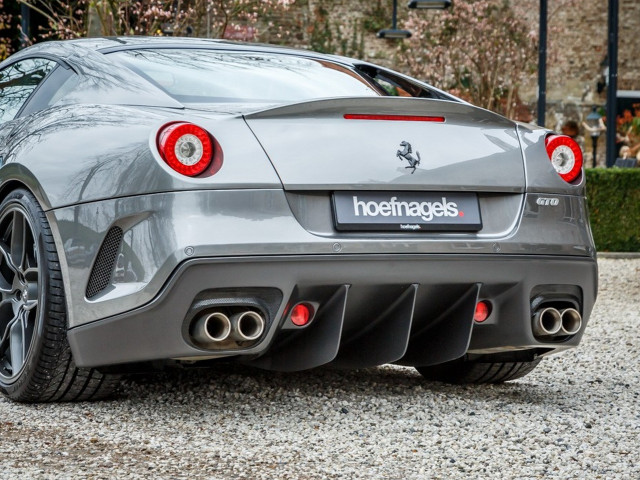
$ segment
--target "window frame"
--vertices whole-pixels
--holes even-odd
[[[22,117],[45,110],[51,106],[47,103],[62,86],[68,80],[74,75],[78,75],[70,68],[64,68],[61,64],[57,64],[40,83],[32,93],[14,118],[18,118]],[[55,91],[46,93],[53,93],[48,95],[42,93],[53,85]]]
[[[0,125],[2,125],[22,117],[24,112],[27,107],[33,100],[37,93],[52,75],[56,71],[61,67],[66,70],[73,72],[73,70],[69,64],[58,58],[47,54],[35,54],[33,55],[29,55],[21,56],[4,65],[0,71],[4,71],[21,62],[29,60],[38,60],[36,59],[46,60],[53,63],[53,67],[30,93],[13,118],[4,121],[0,121]],[[29,113],[34,113],[41,110],[34,109]]]
[[[358,74],[368,79],[369,83],[374,83],[378,88],[386,90],[383,86],[378,83],[378,76],[385,82],[392,84],[408,93],[410,98],[423,98],[439,100],[452,100],[453,98],[443,95],[438,91],[432,88],[429,88],[426,84],[418,83],[413,79],[390,70],[379,66],[367,63],[355,63],[354,68]],[[388,93],[387,96],[394,96]]]

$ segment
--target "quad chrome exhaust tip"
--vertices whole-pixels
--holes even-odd
[[[548,307],[536,311],[533,318],[533,332],[536,337],[547,338],[564,337],[574,335],[578,333],[582,327],[582,317],[579,311],[573,308],[569,308],[561,310],[552,307]]]
[[[243,342],[254,341],[261,337],[264,332],[266,324],[264,317],[259,313],[252,310],[236,311],[238,311],[229,317],[221,311],[216,311],[203,314],[195,320],[191,329],[191,336],[195,343],[207,348],[238,348],[233,342]]]
[[[561,330],[562,334],[567,335],[573,335],[579,332],[582,326],[582,319],[581,315],[577,310],[572,308],[569,308],[561,311]]]
[[[215,344],[227,340],[230,336],[232,332],[232,325],[230,319],[226,315],[221,312],[214,312],[209,314],[200,316],[194,324],[192,335],[193,339],[199,343],[206,345]]]
[[[536,312],[533,319],[533,332],[535,336],[542,337],[549,337],[557,335],[560,331],[562,327],[561,313],[556,308],[545,308]]]
[[[265,320],[260,314],[254,311],[249,310],[232,315],[230,320],[232,328],[231,338],[237,341],[250,341],[258,339],[264,331],[265,327]]]

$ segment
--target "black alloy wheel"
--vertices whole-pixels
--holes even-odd
[[[31,352],[36,330],[42,326],[39,320],[39,305],[42,292],[40,285],[39,253],[36,244],[29,214],[21,204],[13,203],[3,210],[0,220],[0,381],[10,384],[18,379]]]
[[[65,296],[60,265],[53,237],[46,216],[34,196],[28,190],[18,189],[8,194],[0,204],[0,392],[15,401],[26,402],[94,400],[107,397],[113,393],[119,384],[118,376],[104,374],[95,369],[75,367],[67,338],[67,326]]]

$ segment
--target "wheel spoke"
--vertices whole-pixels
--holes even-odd
[[[26,222],[23,261],[22,268],[24,277],[26,282],[37,282],[38,278],[38,258],[36,241],[33,236],[33,233],[27,219]]]
[[[21,315],[21,311],[18,311],[14,316],[7,324],[5,329],[0,338],[0,352],[2,351],[3,345],[7,342],[9,338],[10,332],[14,324],[19,320]]]
[[[0,241],[0,254],[4,258],[7,265],[15,275],[17,272],[17,268],[12,259],[10,251],[10,247],[4,242]]]
[[[6,294],[10,294],[13,293],[13,289],[11,285],[8,284],[4,278],[0,274],[0,294],[2,294],[2,301],[9,299],[7,297],[6,299]]]
[[[27,228],[26,219],[22,213],[15,210],[12,224],[11,243],[10,248],[11,258],[17,270],[22,271],[25,265]]]
[[[25,350],[25,327],[22,314],[20,320],[14,323],[10,330],[9,339],[10,357],[12,373],[14,375],[20,370],[23,364],[26,353]]]
[[[29,313],[25,310],[22,315],[20,322],[22,326],[22,363],[26,362],[25,361],[29,346],[28,344],[31,340],[31,334],[33,330],[29,328]]]
[[[30,300],[26,302],[23,307],[26,312],[30,311],[37,307],[38,303],[38,300]]]

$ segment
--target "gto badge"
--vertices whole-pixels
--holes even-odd
[[[402,141],[399,147],[403,147],[403,150],[398,150],[396,155],[401,161],[405,160],[409,162],[409,166],[406,166],[407,169],[412,169],[411,175],[415,172],[416,168],[420,163],[420,154],[416,150],[417,159],[412,154],[412,147],[410,143],[406,141]]]
[[[536,200],[537,205],[542,206],[558,206],[559,204],[559,199],[554,197],[550,198],[547,198],[541,197]]]

